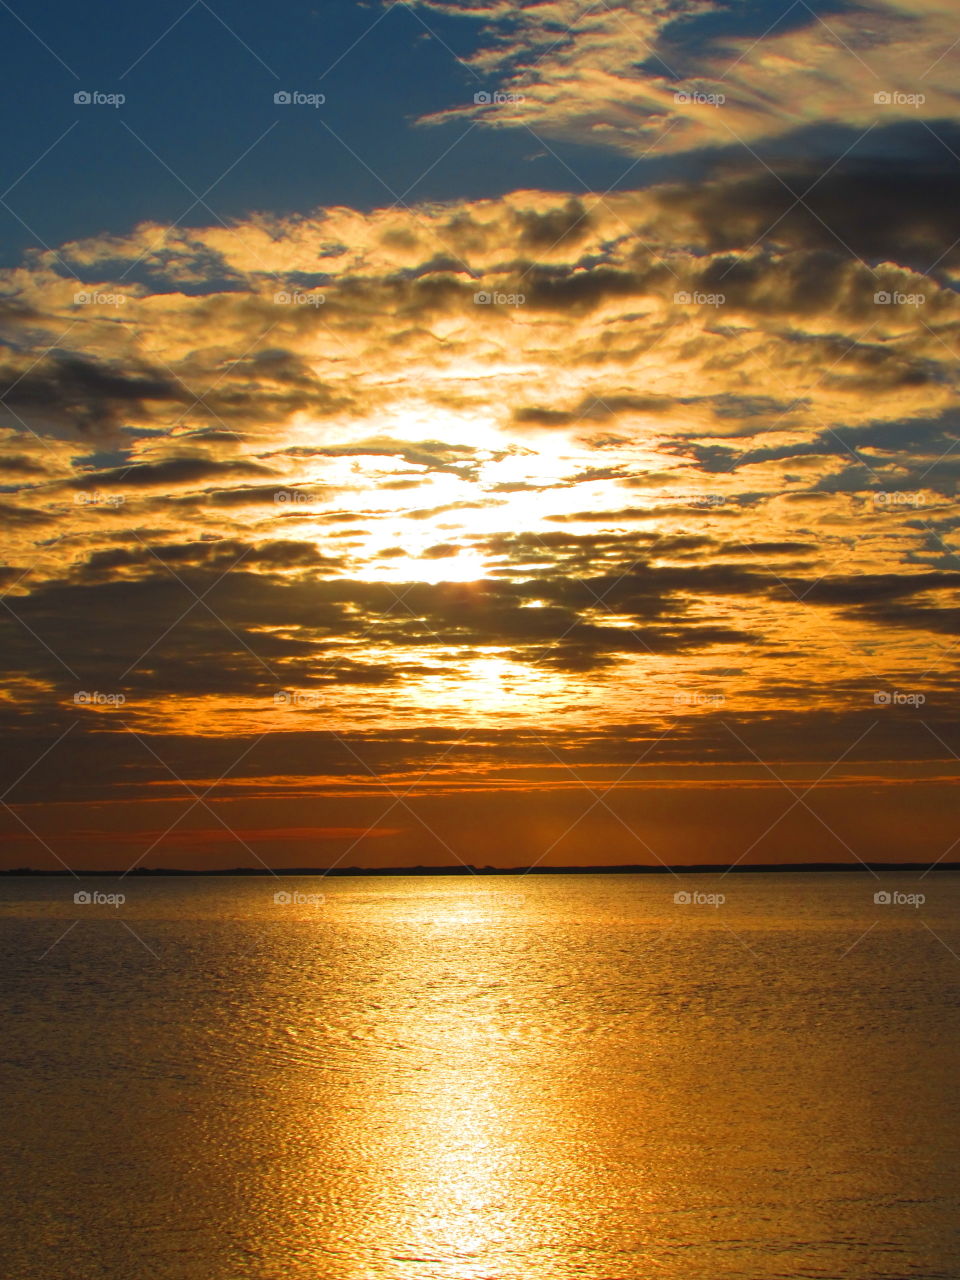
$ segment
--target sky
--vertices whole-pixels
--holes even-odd
[[[957,379],[960,249],[960,17],[949,0],[827,5],[466,0],[272,6],[192,3],[2,6],[6,128],[0,141],[0,515],[2,867],[60,868],[646,864],[957,859]]]

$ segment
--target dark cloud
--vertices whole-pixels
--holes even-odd
[[[891,261],[925,273],[938,263],[941,269],[960,265],[960,245],[956,244],[955,211],[960,201],[960,171],[937,158],[924,158],[930,136],[919,123],[912,127],[920,159],[847,159],[824,175],[822,167],[801,162],[777,168],[779,176],[766,172],[721,172],[705,183],[666,186],[658,189],[658,203],[681,235],[685,232],[708,252],[720,254],[760,244],[838,253],[848,259],[851,250],[872,265]],[[955,127],[947,125],[943,136],[948,143],[960,143]]]
[[[46,474],[46,469],[36,460],[24,455],[1,455],[0,460],[0,470],[10,475],[25,476],[42,476]]]
[[[898,479],[892,488],[909,489],[911,480],[953,495],[958,461],[953,453],[960,438],[960,421],[955,410],[949,410],[935,418],[923,417],[887,422],[874,422],[855,427],[839,424],[808,436],[770,445],[747,443],[739,448],[730,445],[678,440],[667,446],[696,460],[702,471],[714,474],[733,473],[747,466],[805,458],[823,457],[838,458],[852,465],[815,481],[811,492],[861,491],[881,488],[884,477]]]
[[[273,485],[243,486],[226,489],[205,490],[201,493],[178,497],[175,501],[186,506],[208,506],[228,508],[250,506],[271,506],[278,516],[294,513],[297,505],[318,502],[329,494],[329,490],[320,486],[292,487],[277,481]]]
[[[173,566],[202,566],[212,569],[227,569],[240,561],[248,568],[261,565],[265,571],[318,567],[331,568],[341,566],[341,561],[322,554],[314,543],[276,540],[256,545],[232,539],[217,539],[175,544],[166,543],[128,546],[97,552],[90,556],[80,571],[87,576],[100,576],[104,571],[146,566],[152,573],[158,563]]]
[[[674,278],[665,267],[651,267],[635,272],[604,266],[596,267],[590,270],[572,272],[565,268],[553,268],[528,262],[523,269],[525,305],[535,310],[550,312],[562,311],[574,315],[589,312],[609,299],[641,298],[665,288]]]
[[[960,635],[960,606],[936,607],[932,605],[910,604],[884,604],[870,606],[863,611],[863,616],[869,621],[879,626],[919,630],[948,635]]]
[[[115,366],[70,352],[53,351],[25,371],[10,363],[0,367],[0,391],[5,405],[35,428],[48,430],[66,427],[83,432],[108,432],[121,426],[133,415],[144,414],[148,403],[171,404],[191,399],[173,376],[134,361]]]
[[[750,557],[754,556],[810,554],[817,551],[817,544],[802,542],[786,542],[759,542],[723,544],[718,549],[719,553],[726,555]]]
[[[54,519],[51,513],[0,500],[0,520],[4,521],[11,526],[18,526],[26,528],[51,524]]]
[[[517,241],[523,249],[548,251],[560,244],[566,245],[582,241],[586,236],[591,223],[590,215],[580,200],[571,197],[563,207],[542,213],[530,210],[518,210],[513,214],[517,230]]]
[[[104,471],[84,473],[66,482],[68,487],[78,490],[155,488],[197,485],[212,479],[221,479],[231,476],[264,476],[272,474],[271,469],[258,463],[241,460],[217,460],[203,455],[183,455],[152,463],[134,463]]]
[[[809,580],[798,578],[786,578],[782,581],[788,590],[811,604],[838,605],[870,604],[879,600],[898,599],[928,592],[960,589],[960,573],[944,573],[925,572],[906,574],[868,574],[831,578],[825,577]]]
[[[567,410],[550,409],[534,406],[516,408],[513,413],[513,420],[520,425],[551,427],[566,427],[584,423],[605,422],[626,415],[638,414],[647,415],[664,415],[674,410],[679,402],[673,398],[661,396],[643,396],[613,392],[603,395],[590,395],[583,397],[574,408]]]

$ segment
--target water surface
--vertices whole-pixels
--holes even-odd
[[[887,876],[882,889],[926,896],[923,905],[873,902],[878,885],[868,874],[712,877],[622,876],[83,881],[85,891],[127,894],[123,905],[74,904],[72,879],[0,881],[4,1027],[3,1274],[18,1280],[768,1280],[777,1277],[955,1280],[960,1271],[958,1060],[960,1056],[960,877]],[[674,902],[676,892],[725,895],[726,902]],[[275,902],[277,891],[323,899]]]

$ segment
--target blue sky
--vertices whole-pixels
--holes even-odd
[[[0,22],[8,57],[0,93],[5,118],[18,121],[0,140],[0,169],[6,186],[32,167],[6,199],[15,213],[0,209],[7,260],[40,239],[52,245],[77,236],[123,230],[143,219],[174,221],[208,186],[218,183],[206,201],[224,219],[263,209],[284,213],[340,203],[363,208],[390,203],[407,190],[406,201],[491,195],[523,185],[564,190],[572,181],[562,163],[527,133],[509,137],[477,129],[459,143],[469,124],[424,128],[415,124],[417,117],[469,100],[489,79],[456,61],[477,43],[474,23],[400,5],[391,10],[337,0],[319,6],[287,2],[281,12],[261,3],[235,3],[221,8],[231,32],[200,3],[192,9],[170,0],[145,8],[101,1],[90,5],[46,4],[23,12],[35,35],[2,10]],[[620,156],[561,141],[552,145],[590,184],[605,187],[616,181],[626,164]],[[326,94],[323,109],[277,107],[272,97],[279,88]],[[72,102],[78,88],[127,95],[122,108],[91,110]],[[187,225],[203,225],[211,216],[199,205],[186,218]]]

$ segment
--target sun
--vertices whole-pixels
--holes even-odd
[[[480,581],[487,576],[487,559],[478,552],[468,550],[461,553],[440,558],[426,558],[420,557],[406,558],[393,568],[400,580],[421,582],[431,585],[447,582],[456,583],[466,583]]]

